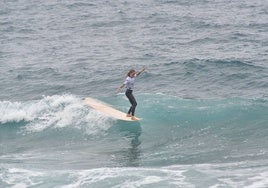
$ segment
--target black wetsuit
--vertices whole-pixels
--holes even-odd
[[[128,114],[130,114],[134,116],[135,112],[135,109],[137,105],[137,103],[132,93],[134,91],[130,89],[127,89],[125,93],[125,94],[129,100],[132,106],[130,108],[128,112]]]

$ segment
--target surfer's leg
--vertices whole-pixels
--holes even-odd
[[[133,116],[131,114],[132,110],[132,106],[131,106],[127,114],[128,118],[129,117]]]
[[[135,113],[135,109],[137,105],[137,103],[133,95],[131,93],[132,103],[132,110],[131,108],[132,112],[133,117]]]
[[[135,113],[135,109],[137,105],[137,103],[132,93],[132,91],[129,96],[129,99],[132,106],[131,105],[130,111],[130,115],[131,113],[133,117]]]
[[[132,94],[132,90],[127,90],[126,93],[125,93],[130,102],[132,106],[130,108],[128,112],[128,115],[130,115],[134,116],[135,112],[135,109],[137,105],[137,103],[133,95]]]
[[[129,101],[131,104],[132,105],[131,100],[131,96],[130,98],[131,92],[131,90],[126,90],[125,94],[129,100]],[[131,106],[127,114],[128,117],[131,117],[132,107],[132,106]]]

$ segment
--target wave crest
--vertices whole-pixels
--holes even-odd
[[[82,129],[87,134],[96,134],[102,130],[107,130],[111,125],[111,119],[95,111],[88,108],[82,103],[81,99],[71,95],[56,95],[52,96],[47,96],[43,97],[43,99],[35,101],[18,102],[2,101],[0,103],[0,113],[2,114],[0,118],[0,123],[3,124],[12,123],[27,122],[25,127],[24,127],[27,132],[40,132],[46,129],[51,128],[57,128],[70,127],[78,129]]]

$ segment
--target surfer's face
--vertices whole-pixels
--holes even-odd
[[[134,71],[130,73],[130,77],[133,77],[131,78],[135,77],[136,73],[135,71]]]

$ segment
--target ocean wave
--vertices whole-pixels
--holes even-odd
[[[259,66],[249,61],[237,60],[233,59],[235,60],[229,59],[231,60],[225,59],[192,59],[188,60],[181,62],[178,61],[168,62],[162,65],[169,67],[167,66],[182,66],[182,65],[186,67],[196,67],[200,66],[205,67],[211,66],[217,68],[222,68],[227,67],[225,68],[234,67],[238,67],[240,68],[245,67],[250,69],[251,68],[267,69],[264,67]]]
[[[207,100],[187,99],[180,98],[163,94],[141,94],[136,96],[138,103],[136,114],[142,120],[137,124],[130,124],[126,122],[118,121],[92,109],[85,105],[80,98],[70,95],[62,95],[48,96],[36,101],[20,102],[0,102],[0,112],[2,115],[0,121],[1,135],[11,135],[16,134],[42,143],[43,139],[54,140],[67,140],[74,139],[75,143],[82,140],[95,139],[95,142],[104,142],[109,145],[117,139],[123,138],[129,140],[135,148],[142,142],[144,143],[143,147],[148,149],[149,153],[144,154],[144,163],[153,166],[159,163],[169,165],[180,163],[188,164],[219,160],[229,162],[249,159],[253,157],[261,159],[267,155],[267,145],[265,140],[267,140],[268,106],[268,100],[264,99],[250,99],[236,98]],[[123,111],[127,111],[129,104],[124,94],[100,99],[117,109]],[[169,156],[170,160],[166,161],[164,156]],[[3,137],[7,141],[13,137]],[[187,151],[178,155],[177,151]],[[256,143],[260,143],[256,148]]]
[[[61,186],[68,187],[121,187],[125,188],[130,187],[145,187],[149,186],[156,187],[232,187],[267,187],[268,183],[268,174],[265,167],[256,167],[253,161],[247,161],[249,162],[230,163],[183,165],[175,165],[173,166],[148,168],[144,167],[140,168],[104,168],[96,168],[85,170],[55,170],[51,171],[34,169],[12,168],[8,169],[4,168],[0,168],[0,172],[5,176],[0,176],[1,184],[7,187],[9,186],[24,187],[34,186],[55,187]],[[262,161],[266,164],[268,161]],[[225,174],[227,170],[229,174]]]
[[[42,185],[38,180],[42,179],[45,186],[49,185],[56,186],[48,183],[56,179],[59,184],[69,186],[86,186],[107,185],[113,181],[115,186],[127,187],[127,185],[138,186],[157,185],[166,185],[175,186],[181,185],[192,187],[203,181],[202,187],[213,186],[222,186],[267,185],[266,181],[267,145],[268,100],[264,99],[234,98],[206,100],[196,99],[184,99],[163,94],[136,94],[138,103],[136,115],[143,119],[137,124],[129,124],[125,122],[116,121],[95,111],[84,105],[79,97],[71,95],[62,95],[48,96],[39,100],[24,102],[0,102],[1,106],[0,111],[5,116],[1,116],[0,133],[3,143],[1,147],[4,152],[0,158],[1,162],[0,170],[4,177],[0,175],[0,181],[4,186],[15,185],[27,186]],[[128,110],[129,104],[124,95],[117,95],[99,99],[122,111]],[[17,163],[18,161],[28,166],[34,165],[36,170],[24,169],[19,166],[9,169],[7,165]],[[11,126],[24,122],[19,131]],[[226,176],[226,171],[231,170],[235,177]],[[54,169],[53,176],[45,169]],[[62,168],[61,159],[65,161]],[[21,114],[19,119],[15,114]],[[63,177],[68,176],[68,181]],[[27,180],[21,180],[26,176]],[[38,171],[39,166],[42,171]],[[196,176],[201,178],[196,180]],[[251,178],[250,183],[247,178]],[[254,172],[250,173],[253,168]]]
[[[246,119],[248,122],[258,120],[259,122],[268,121],[266,115],[268,112],[268,102],[266,98],[256,99],[237,98],[215,99],[184,99],[163,94],[140,94],[137,96],[138,105],[137,112],[139,117],[143,118],[142,122],[146,122],[152,125],[156,121],[161,122],[165,122],[166,127],[172,125],[176,122],[184,123],[186,122],[191,123],[190,127],[194,127],[196,123],[200,124],[204,124],[212,122],[218,123],[219,122],[228,122],[232,118],[234,124],[241,125]],[[93,124],[97,127],[107,123],[107,128],[114,123],[111,123],[115,120],[88,107],[83,103],[81,98],[71,95],[55,95],[53,96],[46,96],[39,100],[20,102],[0,101],[0,111],[1,115],[0,120],[0,124],[26,122],[27,124],[25,128],[26,130],[36,132],[42,131],[50,127],[54,128],[73,127],[80,127],[86,124]],[[103,98],[105,102],[109,103],[119,110],[124,111],[128,109],[129,105],[124,95]]]
[[[52,96],[46,96],[40,100],[21,102],[0,101],[0,111],[1,115],[0,120],[1,124],[10,124],[14,125],[14,123],[26,122],[24,129],[28,132],[41,132],[49,128],[62,128],[67,127],[71,128],[84,129],[89,134],[95,134],[99,131],[109,129],[112,120],[105,116],[104,116],[97,112],[88,108],[83,104],[82,100],[74,96],[70,95],[56,95]]]
[[[214,98],[230,98],[239,96],[245,98],[255,98],[253,97],[261,98],[265,96],[267,92],[267,85],[266,83],[268,70],[265,66],[257,65],[253,62],[236,59],[232,59],[228,60],[224,59],[189,59],[191,60],[175,61],[155,65],[150,74],[150,78],[144,77],[145,83],[148,81],[153,89],[157,91],[164,92],[167,94],[179,96],[185,98],[201,98],[205,99]]]

